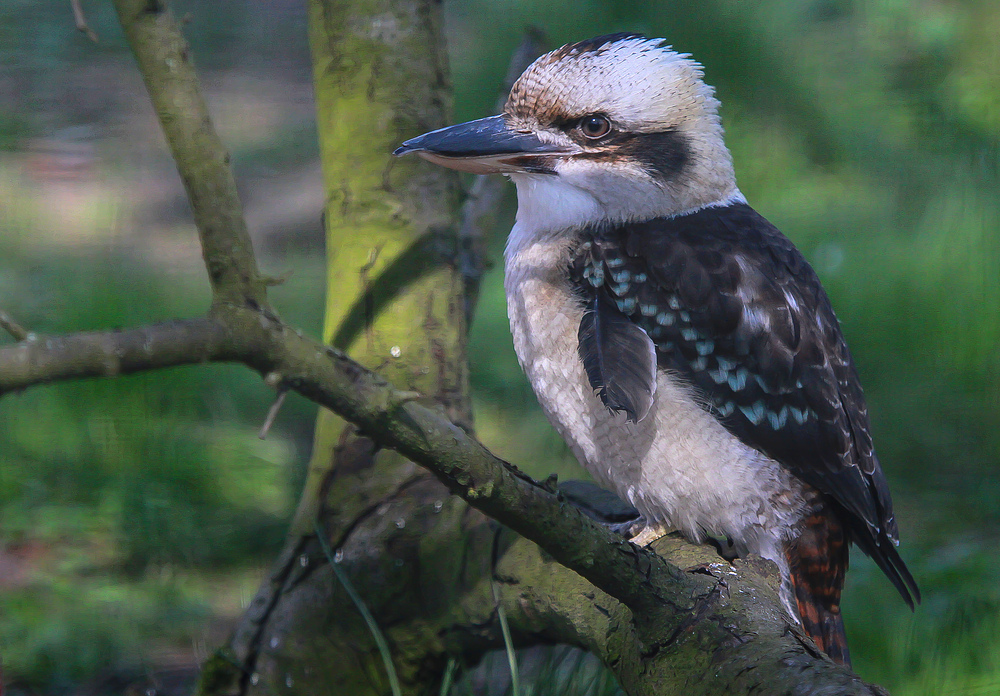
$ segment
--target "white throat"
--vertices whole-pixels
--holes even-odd
[[[650,220],[660,217],[674,217],[695,212],[705,207],[720,207],[747,201],[735,185],[719,197],[708,200],[684,200],[650,180],[627,180],[620,177],[608,176],[602,181],[593,181],[591,176],[586,182],[573,181],[573,176],[519,173],[510,175],[517,188],[518,208],[512,238],[519,233],[541,238],[554,235],[568,234],[586,227]]]

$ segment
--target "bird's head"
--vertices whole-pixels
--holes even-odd
[[[663,40],[620,34],[567,45],[538,58],[516,81],[501,115],[439,129],[407,141],[393,154],[416,152],[429,161],[464,172],[509,174],[518,187],[519,206],[518,221],[540,231],[556,231],[604,222],[612,223],[674,215],[717,203],[743,200],[736,187],[731,158],[725,146],[714,91],[702,81],[702,68],[687,56],[673,51]]]

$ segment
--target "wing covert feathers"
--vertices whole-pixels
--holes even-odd
[[[615,412],[624,412],[628,420],[636,422],[645,417],[651,407],[656,388],[657,361],[655,347],[645,331],[626,317],[608,299],[596,294],[583,316],[578,333],[579,353],[591,386],[607,408]]]

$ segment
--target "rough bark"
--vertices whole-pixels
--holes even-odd
[[[471,428],[465,349],[464,280],[458,268],[457,209],[460,189],[454,173],[389,156],[397,143],[415,133],[445,125],[450,106],[445,57],[440,47],[440,7],[414,1],[373,3],[316,1],[309,5],[310,43],[313,57],[318,128],[326,191],[325,217],[328,264],[327,302],[323,340],[408,391],[425,395],[425,403],[440,405],[450,418]],[[333,412],[320,411],[308,477],[274,581],[263,586],[230,645],[242,667],[241,691],[262,694],[291,680],[307,691],[322,684],[341,683],[345,694],[387,690],[386,670],[368,629],[343,592],[328,569],[322,579],[300,579],[325,563],[314,536],[317,523],[325,530],[331,547],[342,553],[367,519],[409,522],[411,531],[422,526],[408,511],[386,516],[395,499],[411,500],[412,492],[429,483],[429,473],[391,450],[381,450]],[[379,578],[360,583],[368,603],[374,586],[380,596],[395,593],[410,579],[387,557],[367,560]],[[397,657],[402,637],[414,642],[422,633],[417,628],[393,636],[393,655],[406,688],[430,682],[423,666]],[[346,622],[323,620],[316,603],[334,608]],[[276,644],[269,636],[283,634],[296,637]]]
[[[786,619],[775,596],[771,567],[761,561],[729,565],[709,550],[667,537],[652,550],[636,548],[584,514],[550,484],[537,484],[481,447],[455,420],[468,425],[464,379],[462,281],[453,264],[454,185],[439,171],[376,166],[400,138],[442,123],[446,110],[438,6],[427,0],[384,0],[352,3],[317,0],[311,5],[318,80],[332,80],[338,94],[326,105],[320,95],[320,127],[340,134],[324,146],[324,165],[339,218],[328,213],[328,226],[386,236],[379,253],[340,246],[341,273],[352,293],[331,312],[326,331],[336,344],[367,352],[368,370],[338,349],[315,342],[284,325],[266,305],[266,281],[258,274],[221,146],[211,131],[178,28],[163,4],[154,0],[114,0],[190,194],[215,299],[209,317],[137,329],[60,337],[32,337],[0,350],[0,395],[57,379],[112,375],[196,361],[238,361],[259,372],[271,386],[298,391],[353,423],[349,429],[320,424],[316,460],[287,545],[230,643],[205,665],[200,693],[387,693],[385,672],[371,636],[332,568],[344,571],[387,636],[394,664],[406,693],[432,693],[448,655],[469,661],[499,642],[491,584],[499,583],[501,603],[520,644],[557,641],[579,645],[600,655],[630,694],[870,694],[876,691],[822,656]],[[499,533],[483,512],[517,533]],[[412,287],[432,295],[420,301],[407,297]],[[427,98],[417,110],[407,106],[415,93]],[[384,76],[396,70],[409,70],[405,79]],[[374,120],[350,122],[355,110]],[[387,376],[408,389],[390,387]]]

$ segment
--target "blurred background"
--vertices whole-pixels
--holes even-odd
[[[1000,195],[1000,4],[989,0],[683,0],[643,3],[519,0],[444,0],[458,121],[491,114],[511,53],[528,25],[544,30],[552,46],[623,29],[661,37],[701,61],[723,104],[722,114],[742,190],[753,205],[792,238],[812,262],[832,297],[868,394],[876,443],[896,501],[905,557],[924,591],[924,604],[912,615],[870,561],[855,552],[843,606],[857,672],[897,694],[1000,694]],[[213,366],[35,389],[0,401],[0,653],[10,694],[177,693],[242,612],[277,552],[303,480],[315,408],[291,397],[266,442],[255,438],[272,396],[246,369]],[[66,0],[4,0],[0,5],[0,308],[39,334],[122,326],[203,312],[209,292],[186,200],[136,71],[107,2],[83,2],[98,44],[77,32]],[[322,185],[316,146],[304,0],[177,0],[221,137],[229,147],[264,271],[292,276],[271,295],[285,319],[318,337],[323,309]],[[479,435],[492,450],[538,474],[583,475],[539,412],[511,350],[498,264],[487,274],[472,334],[471,357]],[[491,249],[496,263],[513,213],[510,200]],[[545,693],[581,693],[552,681]]]

